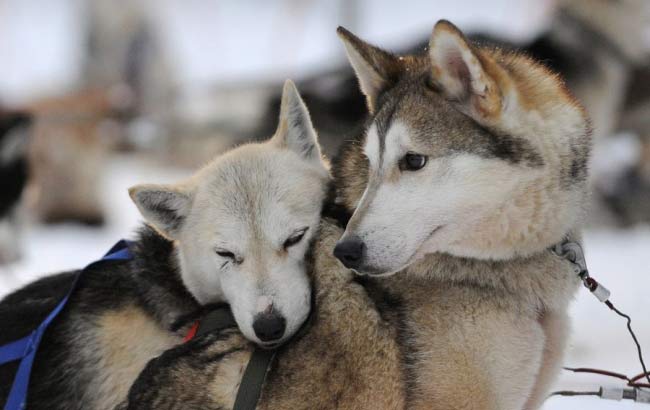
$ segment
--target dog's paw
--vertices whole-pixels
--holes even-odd
[[[205,409],[209,408],[232,409],[245,367],[250,359],[252,346],[235,328],[198,338],[165,352],[160,356],[150,361],[130,389],[127,402],[123,410],[140,410]]]

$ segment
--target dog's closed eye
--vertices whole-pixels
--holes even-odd
[[[305,234],[309,228],[308,227],[304,227],[295,231],[292,235],[287,238],[283,244],[283,246],[285,250],[292,246],[296,245],[298,243],[303,239]]]
[[[224,258],[235,259],[235,257],[234,253],[231,252],[226,250],[218,249],[215,252],[220,256]]]
[[[232,252],[225,249],[220,248],[216,248],[218,249],[215,249],[215,253],[219,256],[233,262],[239,265],[242,261],[242,259],[238,257]]]

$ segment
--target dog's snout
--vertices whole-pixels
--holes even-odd
[[[339,242],[335,247],[334,252],[334,256],[340,260],[347,268],[353,269],[357,268],[361,265],[365,251],[365,243],[358,237],[354,236]]]
[[[277,312],[264,312],[256,316],[253,323],[253,329],[257,337],[263,342],[271,342],[280,340],[284,335],[286,327],[286,319]]]

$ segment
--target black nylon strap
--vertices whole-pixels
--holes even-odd
[[[268,350],[256,348],[253,352],[250,360],[244,372],[234,405],[233,410],[253,410],[256,408],[261,392],[267,371],[275,354],[275,350]],[[224,306],[210,311],[200,322],[195,337],[198,337],[213,332],[217,332],[229,328],[236,327],[237,325],[229,308]]]
[[[229,308],[225,306],[210,311],[205,317],[201,319],[195,337],[198,337],[209,333],[216,332],[229,328],[238,327]]]
[[[268,350],[256,348],[253,353],[244,373],[241,384],[238,391],[234,405],[233,410],[252,410],[256,408],[261,392],[267,371],[275,355],[275,350]]]

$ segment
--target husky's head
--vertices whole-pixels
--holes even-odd
[[[449,22],[442,21],[435,25],[426,55],[397,57],[362,41],[342,28],[338,30],[368,103],[372,118],[361,141],[344,150],[334,172],[339,197],[354,213],[343,236],[336,247],[335,254],[346,266],[359,272],[376,275],[394,273],[427,254],[443,252],[462,257],[501,259],[528,255],[542,250],[560,240],[577,223],[586,198],[586,165],[589,149],[589,126],[583,110],[568,93],[558,78],[524,56],[477,48],[470,44],[459,30]]]
[[[311,303],[311,288],[305,263],[310,241],[318,228],[321,206],[329,177],[308,112],[293,83],[288,81],[284,88],[279,125],[275,135],[267,143],[243,145],[217,158],[186,182],[170,186],[143,185],[132,188],[130,194],[145,219],[164,235],[176,243],[182,279],[189,290],[201,304],[224,301],[229,303],[239,327],[247,338],[264,346],[277,345],[293,335],[309,314]]]
[[[27,184],[28,170],[27,152],[30,138],[28,130],[32,121],[30,116],[26,113],[13,112],[9,113],[0,113],[0,179],[3,185],[0,195],[0,264],[12,262],[20,257],[19,247],[20,227],[18,209],[24,189]]]

